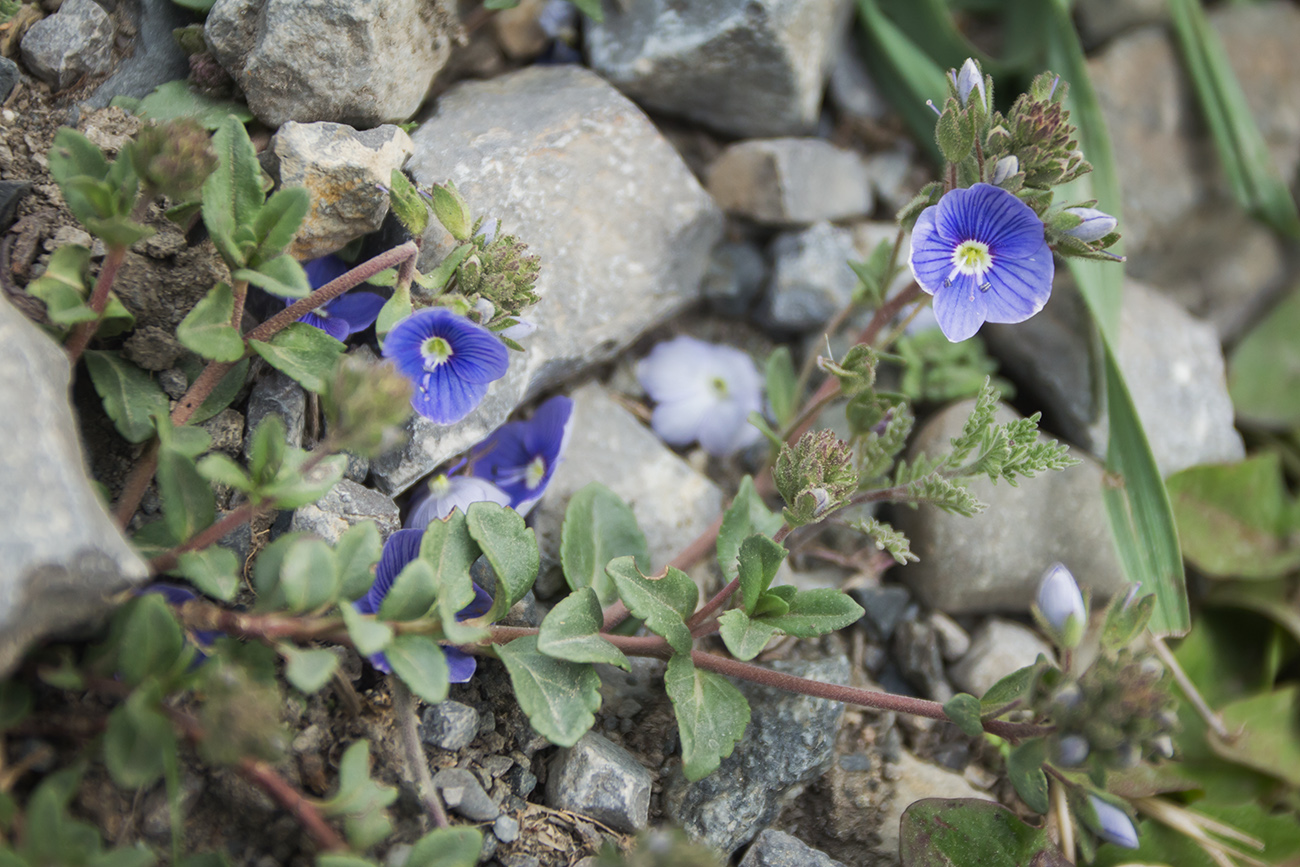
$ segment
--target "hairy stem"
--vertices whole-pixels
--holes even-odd
[[[66,347],[70,363],[75,366],[100,326],[113,282],[128,250],[125,246],[115,246],[108,250],[88,303],[89,307],[97,314],[97,318],[91,321],[82,323],[73,330]]]
[[[232,285],[233,303],[233,310],[230,325],[242,335],[242,325],[244,309],[247,296],[248,284],[247,280],[235,280]]]
[[[449,828],[448,817],[434,785],[418,731],[418,721],[413,697],[409,689],[400,678],[390,675],[387,680],[394,704],[394,711],[398,721],[404,755],[406,763],[415,773],[418,794],[436,828]]]

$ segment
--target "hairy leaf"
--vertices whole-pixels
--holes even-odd
[[[535,730],[558,746],[573,746],[595,722],[594,711],[600,707],[600,680],[591,665],[556,659],[538,651],[536,636],[526,636],[497,647],[497,652],[509,672],[516,696]]]
[[[665,688],[674,705],[682,748],[683,772],[689,781],[699,780],[716,770],[723,759],[730,755],[750,720],[750,707],[743,694],[723,676],[696,668],[688,653],[679,653],[670,660],[665,672]]]

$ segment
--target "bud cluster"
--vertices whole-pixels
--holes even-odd
[[[534,289],[540,269],[539,257],[527,253],[527,246],[512,235],[500,234],[489,241],[484,235],[476,234],[473,239],[476,248],[461,265],[457,277],[459,290],[473,305],[483,298],[493,307],[492,322],[507,317],[517,317],[523,310],[540,300]]]
[[[194,201],[198,199],[203,184],[217,165],[217,157],[212,148],[208,132],[191,118],[182,118],[160,124],[150,125],[141,130],[131,147],[130,154],[132,165],[147,191],[166,196],[175,203]]]
[[[830,431],[823,430],[806,433],[795,445],[783,448],[772,471],[776,485],[787,505],[782,515],[791,528],[818,522],[834,511],[844,506],[859,486],[851,448]]]

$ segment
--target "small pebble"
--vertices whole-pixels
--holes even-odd
[[[503,814],[496,819],[493,825],[493,834],[500,842],[509,844],[518,838],[519,832],[519,822],[511,816]]]

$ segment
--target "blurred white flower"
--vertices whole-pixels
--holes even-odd
[[[637,366],[637,376],[643,388],[657,404],[652,417],[652,427],[663,440],[671,445],[682,446],[697,440],[706,451],[716,456],[727,456],[756,441],[761,433],[747,421],[750,412],[762,411],[761,379],[752,359],[740,350],[683,336],[657,345]]]

